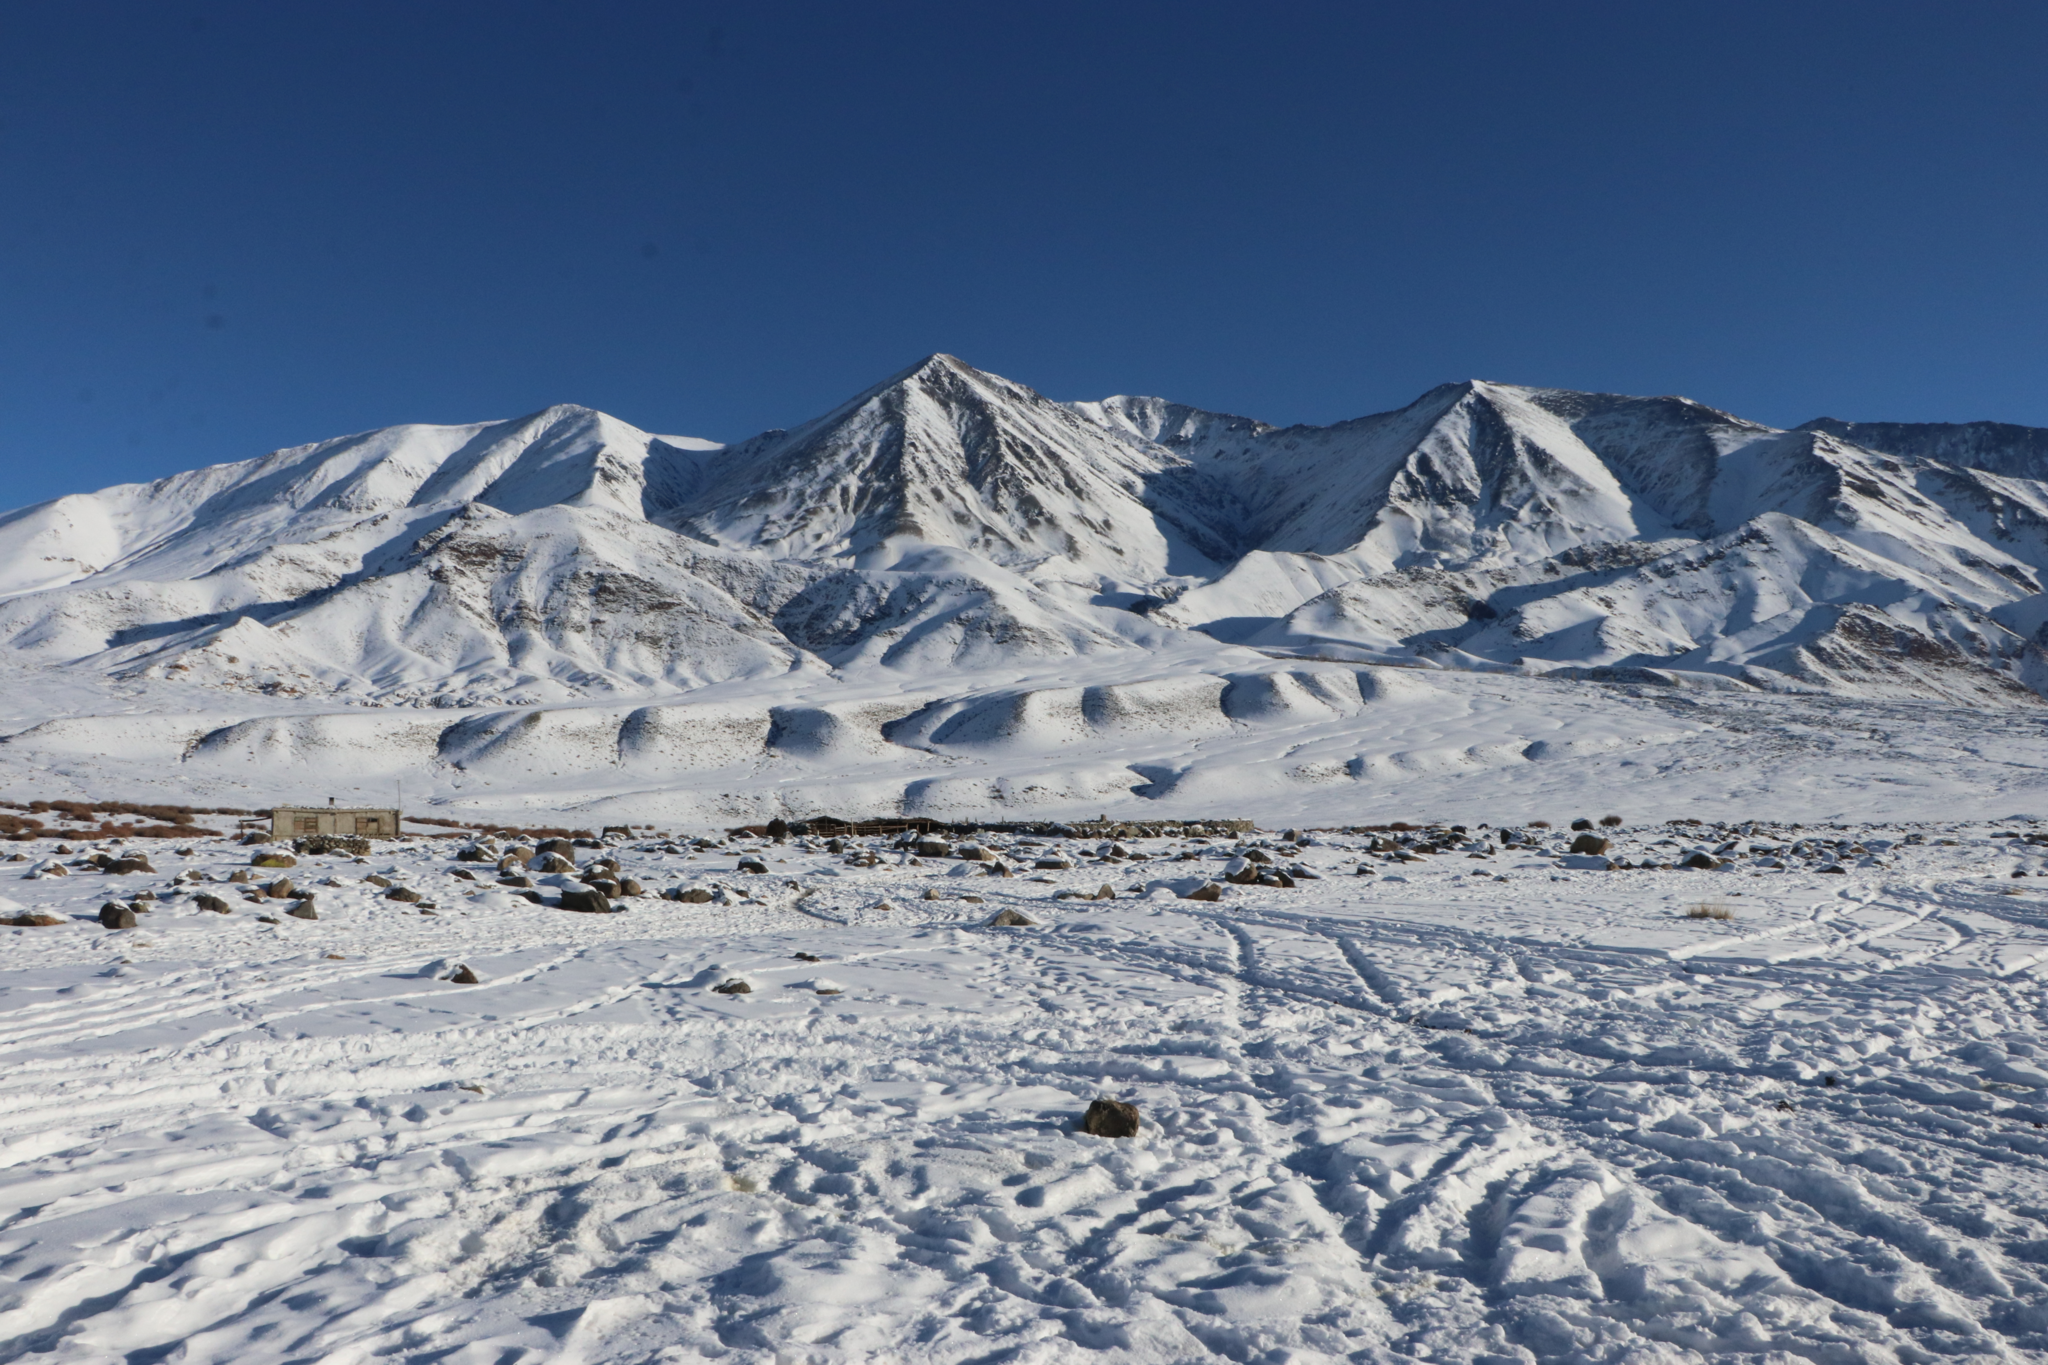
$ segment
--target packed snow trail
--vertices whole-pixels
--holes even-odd
[[[1914,832],[1750,833],[1722,871],[1569,871],[1554,839],[1403,855],[1340,835],[1301,845],[1254,839],[1311,872],[1291,888],[1231,885],[1215,904],[1131,888],[1226,867],[1222,845],[1142,840],[1137,859],[1096,860],[1092,843],[1007,848],[1019,876],[888,850],[868,869],[809,842],[764,847],[768,876],[736,873],[742,842],[613,849],[649,886],[718,886],[724,904],[632,899],[625,915],[574,915],[456,877],[447,840],[379,846],[368,864],[309,857],[291,874],[318,891],[318,921],[197,910],[167,879],[246,866],[250,851],[219,840],[154,855],[158,877],[48,876],[8,883],[10,899],[68,922],[10,930],[0,1006],[11,1062],[0,1082],[0,1358],[86,1362],[1133,1361],[2022,1360],[2048,1348],[2048,1051],[2039,968],[2048,955],[2037,851],[2009,826]],[[1098,1093],[1136,1101],[1145,1127],[1129,1141],[1082,1136],[1075,1119]],[[1707,830],[1659,826],[1616,835],[1621,858],[1669,863]],[[136,930],[103,932],[90,915],[147,884],[163,895]],[[425,893],[435,914],[382,898],[371,871]],[[1821,872],[1858,835],[1875,851]],[[1052,899],[1111,884],[1118,900]],[[985,927],[1005,907],[1036,927]]]

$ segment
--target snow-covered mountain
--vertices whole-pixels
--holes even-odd
[[[928,678],[1069,658],[1126,662],[1166,648],[1240,661],[1246,652],[1604,678],[1698,673],[1761,689],[2031,702],[2048,681],[2037,635],[2048,621],[2048,432],[1984,423],[1955,427],[1817,421],[1785,432],[1678,398],[1639,398],[1470,382],[1435,388],[1404,409],[1322,427],[1279,427],[1148,397],[1065,403],[936,355],[810,422],[732,445],[649,434],[589,409],[562,406],[506,423],[388,428],[144,483],[71,496],[0,517],[0,660],[33,670],[370,704],[494,705],[629,699],[786,674],[846,679],[880,668]]]

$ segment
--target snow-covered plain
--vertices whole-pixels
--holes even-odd
[[[1107,861],[1101,840],[982,838],[1016,873],[864,840],[837,854],[809,839],[582,847],[656,889],[717,888],[710,904],[637,897],[611,916],[516,900],[450,839],[378,844],[368,861],[309,856],[285,874],[316,893],[319,920],[305,923],[218,883],[253,853],[224,839],[149,848],[156,874],[21,877],[9,898],[64,923],[4,930],[0,1358],[101,1362],[632,1362],[2021,1360],[2048,1349],[2048,1042],[2041,1035],[2048,906],[2048,827],[2028,822],[1847,828],[1638,824],[1612,832],[1624,870],[1578,870],[1557,832],[1512,845],[1476,823],[1405,856],[1386,835],[1243,836],[1297,878],[1294,888],[1228,884],[1214,903],[1174,894],[1234,866],[1228,840],[1130,839]],[[1075,1121],[1098,1094],[1137,1102],[1144,1127],[1130,1140],[1084,1136]],[[101,930],[98,906],[149,888],[160,897],[133,930]],[[371,873],[420,892],[435,912],[384,898]],[[1672,870],[1691,852],[1720,852],[1721,870]],[[15,869],[63,862],[44,840]],[[226,895],[229,914],[196,908],[195,892]],[[986,927],[1005,908],[1036,925]]]

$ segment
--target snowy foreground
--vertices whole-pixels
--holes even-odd
[[[2020,1360],[2048,1351],[2048,1042],[2042,1035],[2048,885],[2031,823],[1839,829],[1632,827],[1610,852],[1631,864],[1725,851],[1721,870],[1577,870],[1558,835],[1512,850],[1487,831],[1431,854],[1364,853],[1367,837],[1254,835],[1296,887],[1228,885],[1214,903],[1174,894],[1230,867],[1223,841],[1127,840],[1139,860],[1096,861],[1096,843],[987,841],[1017,872],[890,848],[869,868],[802,841],[762,847],[765,875],[735,870],[754,843],[625,845],[606,852],[650,889],[713,888],[711,904],[634,897],[621,915],[578,914],[516,898],[448,839],[379,845],[368,862],[309,856],[287,874],[318,896],[312,923],[218,883],[253,853],[224,840],[148,848],[155,874],[21,877],[4,886],[16,907],[64,922],[9,930],[0,1004],[10,1048],[0,1107],[0,1358],[80,1362],[730,1362]],[[1098,1094],[1136,1101],[1145,1127],[1127,1141],[1081,1135],[1075,1121]],[[133,930],[102,930],[99,906],[150,888],[160,897]],[[420,892],[420,905],[387,899],[370,874]],[[54,857],[49,841],[19,845],[27,872]],[[1116,900],[1054,899],[1111,885]],[[1034,927],[986,927],[1005,908]]]

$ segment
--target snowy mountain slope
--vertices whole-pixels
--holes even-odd
[[[1122,583],[1145,582],[1173,572],[1205,572],[1233,553],[1237,512],[1228,491],[1164,448],[1099,426],[1024,387],[937,355],[792,432],[768,432],[720,454],[717,479],[696,496],[663,512],[663,522],[721,544],[796,558],[839,557],[887,567],[899,542],[970,550],[998,564],[1027,569],[1051,560]]]
[[[701,769],[689,706],[737,707],[806,752],[760,740],[724,772],[742,809],[827,762],[836,790],[900,809],[1176,797],[1231,790],[1224,751],[1257,768],[1244,679],[1293,697],[1261,654],[1571,679],[1724,680],[1718,685],[1981,705],[2032,703],[2048,685],[2048,484],[2021,476],[2034,436],[1985,425],[1939,447],[1978,465],[1865,448],[1827,429],[1776,430],[1693,402],[1470,382],[1441,386],[1405,408],[1327,427],[1283,427],[1140,396],[1063,404],[947,356],[933,356],[809,423],[732,445],[652,435],[590,409],[558,407],[505,423],[394,427],[0,516],[0,671],[23,696],[105,698],[80,705],[198,716],[170,752],[255,754],[337,706],[446,706],[476,714],[492,782],[515,782],[520,753],[552,751],[563,775],[660,785],[663,772]],[[966,743],[987,716],[1124,706],[1109,688],[1161,686],[1224,701],[1135,706],[1174,734],[1134,746],[1089,722],[1080,744]],[[633,734],[532,749],[531,711],[596,704],[643,716]],[[1286,770],[1350,784],[1384,767],[1326,735]],[[25,753],[53,739],[36,722],[92,723],[69,705],[17,712]],[[429,769],[468,772],[461,738],[416,754]],[[1469,747],[1481,767],[1529,746],[1500,736]],[[346,764],[368,763],[357,746],[308,742]],[[198,742],[245,722],[266,738]]]
[[[2048,479],[2048,428],[2032,428],[2000,422],[1928,423],[1859,422],[1820,418],[1801,424],[1800,430],[1818,430],[1869,450],[2028,479]]]

